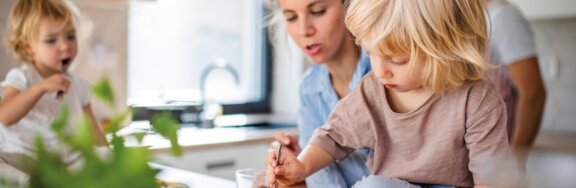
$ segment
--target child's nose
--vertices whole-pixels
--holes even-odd
[[[393,78],[393,73],[390,71],[386,70],[384,73],[384,78],[389,79]]]
[[[69,44],[68,46],[67,42],[63,42],[65,43],[60,44],[60,51],[63,52],[67,51],[69,48]]]
[[[63,42],[60,46],[60,51],[66,53],[70,51],[71,50],[71,46],[74,45],[69,42]]]
[[[382,62],[381,66],[382,72],[383,70],[383,75],[385,79],[391,79],[393,77],[393,73],[391,69],[392,68],[387,65],[387,62]]]

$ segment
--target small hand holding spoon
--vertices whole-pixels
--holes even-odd
[[[68,75],[67,68],[70,63],[71,59],[67,58],[61,61],[62,65],[62,73],[66,75]],[[56,99],[61,100],[64,94],[64,91],[58,91],[57,94]]]
[[[276,155],[276,165],[278,165],[280,161],[280,157],[281,151],[283,145],[281,143],[278,147]],[[274,186],[274,188],[277,188],[277,183],[275,183]]]

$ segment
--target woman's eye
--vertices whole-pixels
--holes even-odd
[[[316,16],[323,15],[326,11],[326,9],[321,9],[323,10],[311,11],[311,14]]]
[[[286,19],[288,22],[292,22],[296,20],[296,16],[287,16]]]
[[[286,12],[285,11],[284,16],[286,20],[286,21],[291,22],[295,21],[297,19],[297,15],[295,13],[291,12]]]

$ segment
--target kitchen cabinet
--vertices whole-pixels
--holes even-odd
[[[152,162],[198,173],[234,180],[235,178],[235,170],[247,168],[260,169],[265,169],[265,160],[269,146],[269,142],[256,142],[258,143],[240,144],[236,144],[228,146],[210,148],[200,149],[192,151],[187,151],[183,156],[177,157],[167,153],[154,154]]]

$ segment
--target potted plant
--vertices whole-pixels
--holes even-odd
[[[78,169],[71,170],[67,164],[62,161],[60,154],[48,151],[44,146],[41,139],[36,140],[36,158],[27,164],[29,168],[29,180],[25,185],[0,179],[0,187],[4,187],[65,188],[77,188],[128,187],[149,188],[160,187],[155,178],[160,170],[149,168],[150,151],[145,147],[125,147],[124,138],[113,134],[121,128],[121,124],[132,114],[129,110],[119,113],[112,118],[106,131],[111,137],[109,154],[105,157],[100,156],[96,150],[90,130],[90,121],[85,119],[78,122],[78,127],[74,133],[68,134],[63,130],[68,120],[69,111],[67,107],[63,107],[60,116],[51,125],[59,140],[74,151],[80,153],[82,162]],[[153,116],[151,122],[153,130],[171,140],[173,155],[182,155],[182,150],[178,143],[177,135],[178,123],[166,112]],[[102,100],[111,106],[114,106],[114,95],[108,79],[104,78],[92,87],[92,91],[96,97]],[[143,137],[144,133],[135,135],[140,142]]]

